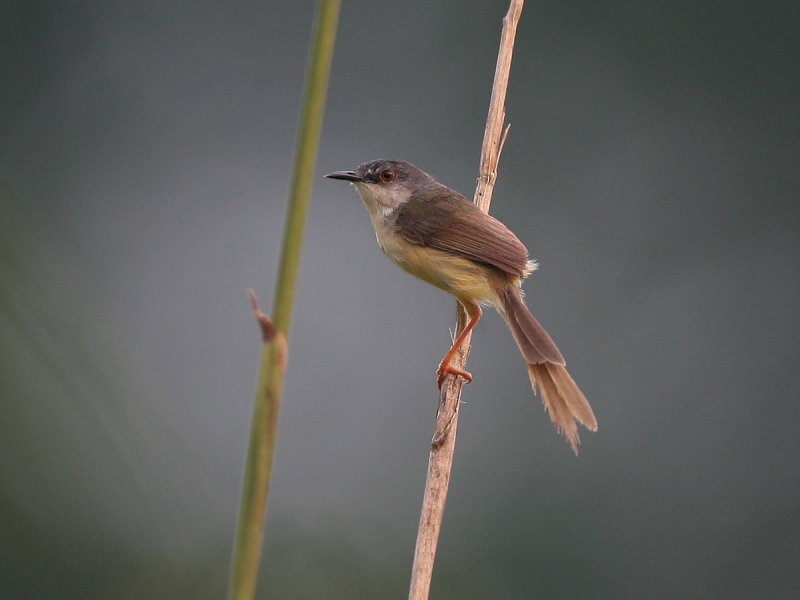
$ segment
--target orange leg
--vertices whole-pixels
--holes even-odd
[[[458,335],[451,348],[444,356],[437,370],[437,385],[440,390],[447,373],[451,373],[455,375],[463,377],[467,383],[472,382],[472,376],[469,372],[451,365],[452,358],[459,350],[467,336],[478,322],[480,320],[482,312],[480,306],[473,302],[468,303],[461,302],[462,305],[466,311],[469,319],[462,332]]]

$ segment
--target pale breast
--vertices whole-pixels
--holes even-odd
[[[425,246],[410,243],[392,231],[384,230],[377,233],[378,243],[387,256],[409,273],[431,284],[452,294],[461,300],[493,303],[496,296],[494,289],[489,285],[488,266],[476,263],[468,259]]]

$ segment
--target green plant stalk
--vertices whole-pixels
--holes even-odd
[[[273,319],[277,328],[288,340],[290,328],[296,285],[300,262],[302,243],[312,187],[328,82],[340,5],[340,0],[318,0],[312,40],[311,57],[307,72],[304,99],[299,126],[298,139],[294,160],[294,167],[290,190],[290,205],[285,224],[282,252],[273,307]]]
[[[247,460],[227,600],[250,600],[254,597],[263,540],[264,522],[277,434],[277,425],[282,392],[289,334],[304,233],[315,168],[329,74],[340,5],[340,0],[320,0],[317,5],[300,119],[278,277],[275,292],[272,322],[259,311],[254,299],[254,311],[261,325],[264,341],[255,398]]]

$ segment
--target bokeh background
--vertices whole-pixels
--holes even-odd
[[[507,106],[511,125],[491,212],[513,227],[542,267],[526,284],[529,304],[559,343],[601,423],[597,434],[585,433],[579,458],[553,430],[529,384],[511,337],[494,314],[479,325],[470,364],[476,381],[465,389],[455,466],[432,597],[456,599],[603,598],[797,598],[800,551],[799,309],[800,291],[800,82],[797,2],[528,2],[519,29]],[[260,344],[245,291],[253,286],[268,309],[276,270],[313,3],[281,2],[5,2],[1,4],[0,233],[0,584],[3,598],[221,598],[225,592]],[[352,188],[321,176],[381,156],[409,159],[455,189],[472,194],[505,2],[344,2],[296,308],[259,598],[405,598],[437,396],[433,372],[448,343],[455,305],[445,294],[400,272],[378,249],[366,215]]]

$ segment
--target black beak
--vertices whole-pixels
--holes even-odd
[[[362,182],[363,178],[355,173],[354,171],[337,171],[325,175],[326,178],[336,179],[343,180],[351,182]]]

